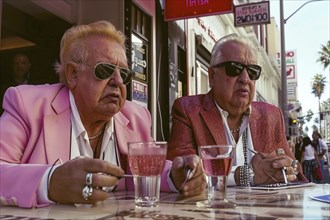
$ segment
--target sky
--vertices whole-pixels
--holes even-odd
[[[330,97],[329,81],[330,69],[324,69],[322,65],[316,61],[318,57],[318,53],[321,49],[321,45],[326,45],[326,43],[330,38],[330,0],[326,0],[322,1],[314,1],[306,4],[291,17],[287,21],[285,25],[285,44],[286,50],[296,50],[297,56],[297,67],[296,71],[298,79],[298,99],[302,106],[303,115],[305,115],[310,108],[314,113],[318,113],[318,99],[315,95],[311,93],[311,83],[313,76],[317,73],[323,74],[326,78],[326,86],[323,94],[321,97],[321,103]],[[308,0],[284,0],[284,18],[286,19]],[[280,28],[280,0],[270,0],[270,9],[271,17],[275,18],[277,26]],[[313,125],[315,123],[309,123],[309,126]],[[308,131],[312,131],[311,127]]]

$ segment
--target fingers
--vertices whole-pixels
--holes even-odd
[[[255,175],[254,180],[256,184],[266,184],[281,183],[286,182],[285,177],[289,183],[297,179],[298,169],[297,161],[286,155],[284,149],[278,149],[268,154],[264,153],[258,153],[254,155],[251,161]]]
[[[124,175],[124,171],[119,167],[103,160],[90,158],[86,157],[84,158],[79,157],[81,158],[77,159],[77,163],[81,163],[81,167],[82,167],[84,171],[91,173],[102,173],[113,176],[120,177]]]
[[[84,157],[79,157],[68,161],[55,169],[51,177],[49,187],[49,198],[55,202],[66,203],[94,203],[97,201],[102,201],[108,197],[108,193],[102,190],[102,187],[112,187],[119,183],[119,177],[123,176],[124,172],[121,168],[102,160],[95,159]]]
[[[190,155],[188,156],[178,157],[174,158],[172,165],[175,169],[185,168],[194,169],[199,162],[200,160],[198,156],[196,155]]]
[[[171,173],[172,179],[175,186],[178,190],[185,195],[195,195],[200,193],[205,187],[205,183],[203,186],[205,179],[200,161],[199,157],[196,155],[188,155],[190,156],[176,157],[173,161]]]
[[[177,157],[175,158],[174,159],[172,165],[173,168],[177,170],[181,169],[179,168],[183,169],[184,167],[184,162],[185,164],[184,157]]]
[[[103,174],[101,173],[94,173],[93,176],[93,181],[92,186],[95,187],[110,187],[116,185],[119,181],[119,179],[117,177]]]
[[[188,180],[184,186],[182,187],[181,192],[184,196],[192,196],[197,195],[201,193],[205,190],[206,186],[206,178],[204,174],[202,173],[198,174],[200,175],[195,175],[192,179]]]
[[[203,164],[199,163],[199,159],[198,156],[196,160],[196,158],[194,158],[190,168],[193,168],[193,175],[191,175],[189,179],[184,184],[181,188],[180,191],[184,196],[190,196],[197,195],[201,193],[205,190],[206,186],[206,178],[203,171],[202,165]]]
[[[288,156],[284,155],[285,156],[281,156],[274,158],[274,160],[272,164],[273,168],[278,169],[285,167],[290,167],[292,163],[293,160]]]
[[[108,198],[110,194],[105,191],[98,188],[93,188],[93,193],[89,196],[87,200],[82,197],[81,198],[79,203],[86,204],[94,204],[98,202],[98,201],[102,201]]]
[[[189,167],[191,169],[195,169],[195,167],[199,164],[200,160],[199,156],[195,155],[191,155],[183,157],[185,162],[185,166]]]

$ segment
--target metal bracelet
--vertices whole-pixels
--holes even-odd
[[[243,186],[247,186],[249,187],[254,185],[254,174],[251,163],[247,165],[240,166],[240,185]]]

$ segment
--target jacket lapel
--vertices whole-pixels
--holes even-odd
[[[64,162],[70,159],[71,142],[71,131],[69,95],[68,89],[66,87],[62,86],[52,102],[53,113],[51,113],[44,118],[44,133],[45,143],[47,162],[52,163],[59,159],[60,159]]]
[[[221,116],[214,102],[213,94],[210,91],[205,97],[203,104],[203,108],[200,113],[205,122],[206,125],[214,139],[215,143],[213,144],[222,144],[226,143],[226,139],[225,135],[224,128]],[[209,142],[208,140],[205,141]]]
[[[262,131],[263,129],[267,129],[261,125],[263,124],[261,123],[257,123],[261,118],[262,116],[259,110],[253,106],[253,102],[252,104],[252,109],[251,114],[249,118],[249,124],[252,138],[254,147],[255,146],[263,146],[263,149],[257,149],[255,148],[256,151],[260,151],[263,152],[265,147],[267,147],[262,143],[267,143],[263,141],[263,137],[261,137]]]

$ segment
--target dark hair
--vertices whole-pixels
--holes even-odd
[[[304,137],[303,140],[303,146],[308,146],[306,145],[312,144],[312,142],[310,138],[308,137]]]
[[[314,133],[312,134],[316,134],[321,140],[322,138],[322,137],[320,133],[316,130],[312,132]]]
[[[315,145],[308,136],[306,137],[304,137],[303,140],[302,151],[305,151],[305,147],[309,145],[311,145],[315,150],[316,148],[316,146]]]

